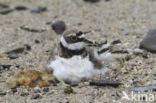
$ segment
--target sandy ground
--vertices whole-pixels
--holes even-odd
[[[99,40],[104,40],[106,39],[110,42],[114,40],[120,39],[122,43],[120,45],[125,48],[133,52],[134,49],[139,47],[139,43],[150,29],[156,27],[156,1],[152,0],[112,0],[108,1],[102,0],[100,2],[93,4],[84,2],[81,0],[0,0],[0,3],[4,3],[10,5],[12,8],[16,6],[21,5],[28,7],[30,10],[23,11],[14,11],[8,14],[4,15],[0,15],[0,52],[1,54],[7,51],[11,50],[15,48],[21,47],[26,44],[31,45],[31,50],[26,53],[19,54],[19,58],[12,60],[6,57],[5,55],[0,57],[0,64],[20,65],[20,69],[13,66],[8,70],[1,70],[0,77],[0,91],[3,92],[8,91],[8,89],[4,84],[4,79],[22,69],[35,69],[43,72],[49,56],[49,51],[53,48],[54,44],[59,42],[60,35],[56,35],[56,34],[51,28],[51,26],[46,24],[48,22],[53,22],[57,20],[62,20],[66,22],[67,28],[77,28],[83,31],[93,31],[87,35],[90,39]],[[110,63],[113,65],[109,72],[106,76],[103,76],[103,79],[110,79],[122,82],[124,85],[117,87],[119,88],[89,86],[87,82],[72,88],[76,93],[69,94],[65,94],[63,91],[65,87],[63,84],[59,84],[56,86],[49,86],[49,92],[43,92],[41,88],[40,98],[36,99],[30,99],[34,93],[33,89],[23,87],[19,87],[15,93],[8,93],[4,96],[0,96],[0,103],[67,103],[130,103],[134,103],[143,102],[147,103],[147,101],[139,101],[137,98],[137,101],[127,100],[121,100],[124,90],[130,97],[132,92],[128,89],[131,87],[140,86],[147,86],[156,84],[156,80],[153,75],[156,71],[156,54],[148,53],[148,58],[144,58],[140,55],[128,54],[119,54],[115,56],[122,59],[128,55],[132,55],[132,59],[128,61],[119,62],[119,65],[115,65],[115,62]],[[37,29],[46,29],[46,31],[39,33],[34,33],[22,30],[18,27],[25,25]],[[47,11],[39,14],[29,13],[31,9],[38,7],[39,6],[45,6],[49,9]],[[121,71],[118,75],[114,77],[116,71]],[[28,96],[21,96],[22,93],[28,93]],[[39,40],[41,42],[36,45],[35,40]],[[154,94],[156,92],[148,92]],[[156,102],[156,96],[155,99]]]

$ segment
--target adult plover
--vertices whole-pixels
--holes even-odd
[[[102,65],[103,60],[104,60],[109,57],[111,53],[109,51],[110,44],[106,42],[101,45],[91,41],[92,40],[86,39],[86,38],[84,33],[80,31],[76,30],[68,30],[64,32],[63,35],[60,40],[60,47],[59,45],[58,55],[54,57],[56,58],[53,60],[52,60],[48,66],[48,71],[53,71],[53,73],[57,78],[65,81],[65,82],[73,84],[78,83],[81,81],[90,79],[96,74],[105,73],[106,71],[103,64]],[[53,52],[52,56],[54,54]]]

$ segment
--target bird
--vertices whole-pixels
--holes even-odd
[[[104,74],[106,71],[106,69],[103,64],[103,61],[110,57],[111,54],[109,50],[110,46],[110,44],[106,41],[103,43],[98,43],[86,38],[86,36],[85,35],[89,32],[83,32],[76,29],[69,29],[64,32],[60,39],[59,45],[58,49],[52,51],[50,58],[52,58],[52,60],[50,59],[49,58],[50,62],[47,67],[47,71],[53,73],[57,78],[62,80],[70,84],[76,84],[82,81],[88,80],[92,78],[95,74]]]

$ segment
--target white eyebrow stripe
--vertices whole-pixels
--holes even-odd
[[[68,34],[67,37],[76,36],[76,34]]]
[[[65,41],[64,37],[61,37],[61,42],[63,46],[71,50],[78,50],[76,49],[80,50],[84,48],[84,43],[82,42],[74,43],[70,44]]]

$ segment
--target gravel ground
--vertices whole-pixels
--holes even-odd
[[[156,76],[152,76],[156,71],[156,55],[149,52],[147,54],[148,58],[144,58],[141,53],[141,55],[135,55],[134,53],[136,48],[138,48],[140,42],[145,36],[148,31],[152,28],[156,27],[156,1],[154,0],[102,0],[96,3],[89,3],[82,0],[0,0],[0,2],[8,5],[12,8],[20,5],[25,6],[29,9],[25,11],[14,11],[5,15],[0,15],[0,64],[8,64],[14,65],[8,70],[0,70],[0,103],[68,103],[133,103],[143,102],[147,103],[147,101],[139,101],[139,99],[136,101],[122,99],[123,91],[130,97],[132,92],[128,88],[139,86],[150,86],[156,84]],[[119,46],[126,49],[131,52],[128,54],[117,54],[112,56],[118,59],[111,63],[108,73],[101,78],[104,79],[110,79],[115,81],[119,81],[124,84],[116,88],[110,87],[105,87],[89,86],[88,82],[82,83],[77,86],[73,87],[74,93],[69,94],[65,94],[64,91],[66,85],[60,83],[56,86],[50,86],[48,91],[44,93],[43,89],[39,89],[40,92],[34,94],[34,89],[23,87],[17,88],[17,92],[12,92],[5,86],[5,82],[6,78],[23,69],[33,69],[41,71],[44,71],[49,56],[49,52],[59,41],[60,35],[58,35],[51,29],[51,25],[45,24],[48,22],[53,22],[57,20],[63,20],[66,24],[68,28],[77,28],[82,31],[92,31],[88,35],[89,38],[97,41],[106,39],[110,42],[118,39],[122,42]],[[31,50],[27,51],[27,50],[23,53],[19,54],[19,58],[15,59],[10,59],[3,53],[11,50],[17,48],[22,47],[26,44],[31,46]],[[23,25],[26,25],[32,28],[39,29],[45,29],[45,31],[40,33],[28,32],[19,28]],[[45,6],[48,10],[42,13],[36,14],[29,11],[40,6]],[[152,92],[146,92],[148,96],[147,99],[149,99],[150,94],[156,94]],[[35,94],[39,94],[37,99],[32,98]],[[156,103],[156,95],[155,98],[151,103]],[[127,58],[130,57],[130,60],[126,60],[123,58]],[[40,43],[34,43],[37,39]],[[19,68],[15,67],[20,64]],[[134,94],[139,94],[135,92]]]

